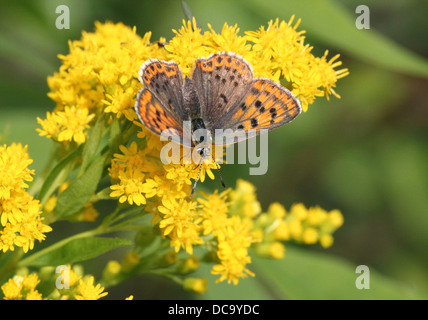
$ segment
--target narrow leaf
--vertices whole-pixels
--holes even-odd
[[[109,251],[122,246],[132,245],[132,242],[126,239],[114,238],[90,237],[84,237],[82,238],[68,238],[42,250],[22,260],[19,264],[21,266],[32,266],[36,267],[47,266],[55,266],[74,263],[94,258]]]
[[[43,205],[45,202],[51,195],[67,177],[70,167],[73,163],[73,161],[80,153],[82,149],[80,147],[69,154],[57,163],[53,169],[51,170],[43,184],[39,193],[38,198]]]
[[[98,118],[95,124],[92,128],[89,134],[89,137],[84,146],[82,154],[82,163],[80,171],[79,176],[86,170],[88,166],[95,156],[103,136],[104,131],[105,113],[102,113]]]
[[[428,61],[380,34],[373,28],[359,30],[356,26],[356,20],[359,15],[355,13],[355,9],[351,11],[345,8],[339,1],[331,0],[278,0],[272,1],[267,6],[265,1],[255,0],[240,0],[241,4],[251,10],[255,10],[260,14],[269,18],[269,20],[275,17],[280,13],[280,18],[286,20],[293,14],[302,19],[302,23],[299,29],[307,31],[307,35],[311,37],[317,38],[326,44],[335,47],[348,54],[373,65],[377,67],[381,67],[389,70],[419,76],[428,76]],[[332,53],[331,58],[335,55]]]
[[[286,256],[283,260],[262,259],[255,256],[253,270],[259,278],[276,291],[281,293],[283,298],[292,299],[396,299],[422,299],[423,297],[410,288],[380,274],[370,266],[367,266],[369,273],[355,272],[358,265],[326,254],[314,252],[289,246],[286,252]],[[356,283],[366,285],[366,289],[358,288]],[[365,277],[358,279],[359,275]]]
[[[57,218],[63,218],[82,210],[85,204],[88,203],[91,197],[95,192],[103,171],[104,166],[107,155],[103,155],[93,162],[85,172],[85,173],[72,182],[68,188],[63,192],[59,194],[55,211]]]

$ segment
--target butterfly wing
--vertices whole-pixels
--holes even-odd
[[[158,135],[165,134],[173,141],[183,144],[183,129],[182,124],[175,115],[170,113],[152,93],[152,92],[145,88],[138,91],[135,110],[141,122],[152,132]]]
[[[193,82],[201,103],[201,109],[204,122],[215,134],[215,129],[231,129],[223,134],[227,141],[237,142],[246,139],[246,135],[234,134],[240,130],[247,131],[251,129],[256,129],[259,135],[261,129],[271,130],[292,121],[302,110],[299,100],[288,90],[277,83],[266,78],[253,79],[252,68],[246,60],[236,54],[226,52],[215,54],[205,59],[198,59],[193,74]],[[235,136],[231,141],[230,136]]]
[[[156,134],[161,135],[162,131],[170,136],[172,140],[183,144],[183,121],[186,116],[184,106],[182,89],[183,85],[183,79],[182,74],[176,63],[163,61],[156,59],[148,59],[141,67],[138,76],[139,80],[144,84],[145,88],[140,90],[137,96],[135,110],[141,122],[151,131]]]
[[[192,76],[194,87],[199,99],[201,111],[201,116],[207,128],[213,131],[218,128],[223,128],[222,116],[228,114],[243,98],[250,87],[253,75],[251,66],[241,57],[233,53],[225,52],[213,54],[207,58],[201,58],[196,61],[195,67]]]
[[[301,113],[302,109],[299,101],[290,91],[274,81],[264,78],[253,79],[250,88],[243,99],[232,109],[225,115],[222,123],[224,128],[230,128],[234,130],[265,129],[271,130],[290,122]]]

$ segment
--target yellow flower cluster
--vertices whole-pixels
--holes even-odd
[[[251,183],[238,179],[236,189],[232,190],[229,197],[231,202],[230,211],[233,214],[239,215],[243,221],[249,225],[248,229],[252,238],[256,252],[260,255],[280,259],[284,257],[285,249],[283,242],[291,241],[304,244],[314,244],[319,243],[322,247],[327,248],[333,244],[333,238],[332,234],[343,224],[343,216],[339,210],[333,210],[328,212],[318,206],[307,208],[302,203],[293,204],[288,213],[282,204],[277,202],[270,204],[267,212],[263,212],[256,196],[255,188]]]
[[[311,54],[313,47],[305,43],[304,31],[296,31],[301,21],[300,18],[293,27],[294,15],[288,23],[277,19],[269,22],[266,29],[262,26],[258,31],[254,32],[250,31],[246,33],[248,40],[254,44],[252,49],[259,58],[263,58],[265,63],[264,67],[272,74],[271,78],[276,81],[283,79],[286,81],[286,85],[301,101],[303,110],[306,111],[309,105],[313,103],[316,97],[325,95],[328,100],[330,94],[340,97],[334,90],[337,80],[344,77],[349,74],[348,69],[334,70],[343,63],[338,60],[339,54],[327,61],[328,50],[320,59]]]
[[[22,276],[15,276],[4,284],[1,287],[3,294],[5,300],[42,300],[42,296],[36,289],[36,287],[40,281],[38,275],[35,273],[31,273],[33,274]]]
[[[139,68],[144,61],[152,57],[162,56],[163,50],[156,44],[150,44],[150,32],[146,33],[142,39],[136,33],[136,28],[132,29],[122,24],[102,23],[96,22],[96,31],[92,33],[83,32],[81,40],[69,42],[70,54],[58,56],[62,61],[62,65],[57,73],[48,78],[48,84],[51,91],[48,95],[56,104],[55,110],[51,113],[47,112],[47,119],[37,119],[42,128],[38,130],[39,134],[60,142],[67,143],[73,141],[78,144],[84,143],[87,137],[86,130],[94,117],[102,112],[114,114],[120,118],[124,115],[127,119],[132,120],[136,119],[136,115],[132,108],[135,101],[135,96],[140,87],[137,77]]]
[[[218,264],[213,267],[212,272],[214,274],[220,275],[218,282],[226,280],[237,284],[239,279],[254,274],[245,267],[251,262],[248,250],[254,240],[250,231],[251,225],[250,220],[246,221],[237,216],[230,216],[228,195],[230,190],[227,190],[219,194],[217,191],[209,195],[205,194],[196,201],[188,201],[184,199],[177,201],[164,198],[162,201],[162,206],[158,207],[161,219],[159,225],[163,235],[171,237],[171,246],[175,247],[176,253],[183,247],[189,254],[193,254],[193,245],[199,245],[206,244],[203,238],[210,239],[208,242],[210,247],[215,247],[215,254]]]
[[[4,252],[9,250],[13,251],[15,246],[20,247],[26,252],[34,247],[34,240],[42,241],[46,238],[44,234],[53,230],[47,225],[43,224],[41,214],[39,201],[35,199],[25,191],[28,187],[26,181],[32,181],[34,172],[27,167],[33,162],[29,157],[26,146],[24,147],[20,144],[13,144],[10,146],[0,146],[0,217],[1,222],[0,229],[0,250]]]
[[[67,300],[71,299],[80,300],[97,300],[107,295],[108,294],[100,284],[94,285],[94,276],[88,276],[84,277],[80,276],[69,266],[67,270],[67,284],[68,289],[55,289],[46,299],[54,299]],[[43,298],[41,293],[36,290],[36,286],[41,282],[37,273],[21,276],[17,275],[10,279],[0,287],[1,289],[5,300],[42,300]],[[63,273],[65,272],[63,269],[61,276],[65,278]]]
[[[131,204],[143,205],[147,203],[147,198],[155,197],[153,200],[155,204],[159,203],[157,199],[183,199],[189,196],[191,192],[192,179],[196,179],[198,174],[199,169],[193,164],[187,164],[183,165],[173,164],[163,165],[159,157],[161,149],[163,145],[156,136],[143,129],[138,135],[139,138],[146,138],[147,147],[140,150],[136,142],[132,142],[128,149],[124,146],[120,146],[120,150],[123,154],[115,154],[112,163],[110,170],[110,175],[113,183],[111,197],[118,197],[121,203],[127,202]],[[215,163],[204,163],[201,170],[200,179],[203,183],[206,175],[214,179],[211,169],[216,169]]]
[[[318,243],[324,248],[330,247],[333,243],[333,238],[332,234],[343,224],[343,216],[339,210],[333,210],[328,212],[318,206],[307,208],[302,203],[293,204],[288,213],[282,205],[278,203],[272,203],[269,207],[267,212],[260,215],[255,221],[255,226],[264,230],[263,233],[263,243],[257,246],[256,250],[259,255],[280,259],[284,257],[285,252],[285,248],[282,242],[291,241],[310,245]]]
[[[63,63],[58,72],[48,79],[50,90],[49,96],[56,102],[56,109],[43,120],[38,118],[41,128],[39,134],[68,145],[72,142],[78,145],[86,142],[88,126],[104,113],[108,114],[110,123],[114,121],[126,129],[120,151],[113,155],[109,172],[112,183],[110,197],[115,198],[124,206],[131,205],[144,206],[144,211],[154,213],[153,224],[158,224],[161,235],[169,240],[176,253],[182,249],[193,255],[193,246],[205,246],[214,252],[216,264],[211,272],[221,277],[217,280],[238,283],[239,279],[254,274],[246,268],[251,261],[248,250],[252,246],[261,247],[270,245],[270,257],[281,257],[284,251],[280,241],[284,241],[284,222],[289,230],[290,238],[303,243],[319,242],[324,246],[328,246],[328,237],[335,229],[326,222],[334,219],[296,219],[293,208],[289,215],[277,213],[279,205],[272,205],[267,213],[263,213],[255,194],[254,186],[240,179],[235,189],[219,193],[205,194],[195,200],[189,199],[192,183],[198,176],[198,168],[193,164],[163,164],[160,159],[160,152],[165,143],[139,123],[133,108],[136,94],[141,88],[137,75],[141,64],[148,59],[174,60],[185,75],[190,76],[196,59],[220,51],[230,51],[242,55],[252,66],[256,77],[266,77],[283,83],[300,99],[304,110],[319,96],[337,95],[334,90],[337,80],[349,74],[347,69],[335,70],[340,64],[336,56],[329,60],[326,53],[320,59],[311,53],[312,47],[304,43],[304,31],[296,31],[300,21],[294,24],[292,19],[288,22],[272,21],[257,31],[249,31],[240,36],[238,26],[224,25],[220,33],[215,32],[209,24],[206,33],[197,27],[195,20],[186,22],[165,45],[150,41],[151,33],[147,32],[143,37],[137,36],[136,31],[120,23],[96,23],[95,33],[82,33],[81,40],[69,42],[69,54],[59,56]],[[213,163],[203,163],[200,178],[203,183],[206,176],[214,178],[212,170],[218,167]],[[204,288],[204,281],[188,281],[188,286],[200,291]],[[294,220],[300,222],[302,234],[293,231]],[[138,127],[141,128],[135,141],[132,135]],[[282,231],[282,237],[269,236]]]

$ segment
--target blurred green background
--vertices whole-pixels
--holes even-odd
[[[108,289],[110,299],[122,299],[134,293],[135,299],[212,298],[257,299],[343,299],[428,298],[428,119],[427,98],[428,72],[427,1],[415,0],[341,1],[273,0],[187,0],[188,4],[203,28],[209,23],[219,32],[224,22],[238,25],[242,31],[257,29],[276,17],[288,21],[292,13],[303,20],[298,30],[306,30],[306,41],[314,46],[315,55],[321,55],[328,48],[331,57],[340,52],[344,67],[349,68],[351,74],[338,82],[337,91],[343,98],[318,98],[308,111],[291,124],[269,134],[269,172],[262,176],[250,176],[247,165],[223,165],[223,176],[228,186],[234,186],[237,178],[249,180],[257,186],[259,199],[264,210],[271,202],[278,201],[288,208],[292,203],[303,202],[306,206],[319,205],[327,210],[341,209],[346,223],[335,233],[335,244],[326,251],[316,247],[287,246],[286,259],[279,261],[256,259],[250,267],[257,275],[255,279],[243,279],[238,286],[214,283],[215,277],[209,275],[209,291],[202,297],[183,291],[169,280],[152,276],[143,276]],[[29,154],[35,161],[31,167],[40,173],[51,147],[51,141],[36,134],[37,116],[44,118],[47,111],[51,111],[55,105],[47,96],[48,89],[46,78],[59,68],[60,62],[56,54],[68,54],[68,40],[79,40],[82,31],[93,31],[95,20],[119,22],[136,27],[140,36],[150,29],[153,41],[162,36],[170,39],[173,35],[171,29],[178,29],[184,16],[179,0],[145,1],[119,1],[43,0],[39,1],[3,1],[0,5],[0,143],[22,142],[29,145]],[[356,290],[355,284],[357,265],[367,265],[371,272],[370,290]],[[70,30],[59,30],[55,28],[56,7],[62,3],[70,8]],[[356,7],[363,4],[370,8],[370,30],[359,30],[355,27]],[[99,275],[100,267],[109,257],[84,263],[86,271]],[[81,226],[59,225],[66,232],[73,232]],[[218,188],[219,181],[205,182],[206,188]],[[199,270],[199,277],[208,274],[210,266]]]

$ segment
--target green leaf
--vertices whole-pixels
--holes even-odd
[[[381,275],[369,266],[370,274],[370,289],[357,289],[356,284],[357,277],[362,273],[356,273],[357,265],[323,253],[318,253],[308,250],[287,246],[286,257],[281,260],[268,259],[252,256],[252,263],[246,267],[255,273],[255,277],[240,279],[238,286],[226,282],[214,283],[219,276],[210,274],[210,268],[198,269],[197,276],[206,277],[208,274],[208,291],[199,298],[203,299],[327,299],[331,300],[340,299],[365,299],[369,300],[378,299],[423,299],[427,298],[412,290],[399,282]]]
[[[309,37],[315,37],[329,45],[333,46],[352,56],[369,63],[389,70],[412,75],[421,76],[428,76],[428,62],[421,57],[388,39],[373,29],[357,29],[355,24],[356,18],[360,15],[355,13],[355,9],[350,11],[341,5],[338,1],[328,0],[279,0],[271,1],[267,6],[265,1],[259,0],[241,0],[240,3],[252,10],[271,19],[276,17],[280,14],[281,19],[288,20],[291,15],[295,14],[297,18],[302,18],[302,23],[298,30],[306,30]]]
[[[69,187],[63,192],[59,194],[55,211],[57,219],[62,218],[78,212],[88,203],[91,197],[95,192],[103,171],[105,162],[108,154],[101,156],[91,164],[84,174],[83,174],[71,183]]]
[[[39,193],[38,198],[43,205],[45,202],[51,195],[59,186],[60,184],[64,182],[73,164],[73,160],[79,155],[81,151],[81,147],[78,148],[71,153],[66,156],[56,164],[56,166],[51,170],[43,184]]]
[[[82,156],[82,163],[79,176],[84,173],[87,167],[96,155],[99,146],[104,133],[105,113],[102,113],[98,118],[95,124],[92,128],[89,134],[89,137],[84,145]]]
[[[288,246],[285,259],[279,260],[264,259],[255,257],[254,262],[254,268],[249,268],[255,272],[257,277],[275,291],[281,294],[283,298],[292,299],[402,299],[427,299],[424,297],[420,296],[409,288],[376,272],[370,265],[369,267],[369,278],[370,289],[357,289],[356,284],[357,279],[363,273],[356,273],[357,264],[350,263],[339,258],[330,256],[323,253],[318,253],[307,250],[295,248]]]
[[[42,250],[22,260],[19,264],[21,266],[31,266],[35,267],[50,266],[55,266],[74,263],[90,259],[98,256],[116,248],[124,246],[132,245],[132,242],[126,239],[114,238],[90,237],[79,238],[68,238]]]
[[[120,127],[120,125],[119,118],[115,117],[114,116],[111,124],[110,127],[110,134],[109,145],[110,149],[112,152],[116,152],[121,142],[122,136],[122,131]]]

